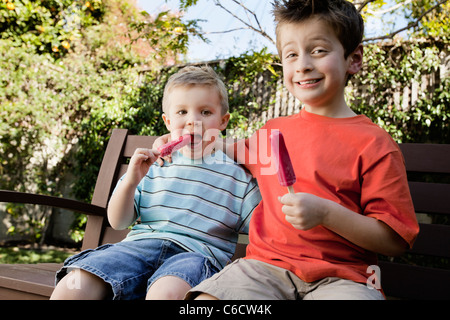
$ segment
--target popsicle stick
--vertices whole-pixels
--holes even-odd
[[[295,193],[292,185],[288,186],[287,188],[289,192],[289,193],[294,194]]]

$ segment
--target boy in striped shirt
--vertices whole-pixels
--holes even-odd
[[[188,290],[220,270],[229,262],[234,253],[239,232],[247,232],[250,216],[261,199],[258,187],[250,175],[221,151],[213,151],[214,142],[220,132],[226,128],[229,119],[227,89],[211,67],[186,67],[171,77],[166,85],[163,101],[163,119],[173,141],[186,133],[191,135],[191,143],[173,154],[172,161],[161,166],[156,161],[160,153],[154,149],[137,149],[130,161],[127,173],[120,180],[109,203],[108,220],[114,229],[126,229],[140,217],[141,224],[135,224],[125,240],[116,244],[108,244],[93,250],[87,250],[68,259],[57,275],[57,285],[52,295],[53,299],[102,299],[106,298],[123,299],[182,299]],[[73,276],[78,276],[80,286],[74,287],[69,285]]]

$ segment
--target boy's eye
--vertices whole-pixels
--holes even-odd
[[[294,53],[289,53],[284,57],[287,59],[295,57],[297,55]]]
[[[187,113],[185,110],[180,110],[176,112],[178,115],[183,115]]]
[[[323,49],[316,49],[312,51],[312,54],[320,54],[325,52],[325,50]]]
[[[211,115],[211,111],[207,110],[204,110],[200,113],[202,113],[202,115],[206,116]]]

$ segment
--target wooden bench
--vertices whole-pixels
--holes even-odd
[[[30,203],[58,207],[88,214],[88,219],[82,249],[94,248],[104,243],[121,241],[129,231],[115,231],[108,225],[106,214],[107,203],[118,179],[127,171],[127,161],[137,147],[151,147],[156,137],[128,135],[128,131],[124,129],[115,129],[112,134],[105,153],[96,184],[91,204],[82,203],[78,201],[46,196],[20,193],[0,190],[0,202]],[[381,283],[386,293],[390,297],[413,299],[450,299],[450,270],[441,269],[386,261],[380,261],[381,273]],[[48,299],[54,287],[54,277],[61,264],[46,264],[28,265],[0,265],[0,299]],[[406,160],[408,172],[418,172],[447,174],[447,183],[450,183],[450,145],[406,144],[401,144]],[[410,183],[411,191],[417,212],[438,214],[448,220],[450,216],[450,184],[411,181]],[[421,231],[414,247],[408,254],[416,254],[450,259],[450,225],[421,224]],[[245,237],[238,245],[234,258],[245,255]]]

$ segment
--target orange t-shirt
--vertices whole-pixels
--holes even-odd
[[[386,132],[362,115],[349,118],[329,118],[310,113],[303,109],[298,115],[270,120],[249,139],[245,143],[245,165],[258,181],[263,200],[255,210],[250,224],[249,239],[246,258],[260,260],[290,270],[306,282],[311,282],[327,277],[337,277],[365,283],[372,273],[367,273],[368,266],[377,264],[376,254],[361,248],[321,225],[306,231],[297,230],[286,220],[277,197],[287,194],[287,189],[279,184],[277,175],[271,166],[269,137],[272,129],[277,129],[282,132],[290,155],[297,179],[293,186],[295,192],[305,192],[334,201],[355,212],[381,220],[392,228],[412,247],[419,229],[408,187],[403,157],[398,146]],[[236,150],[238,160],[244,160],[242,150]]]

